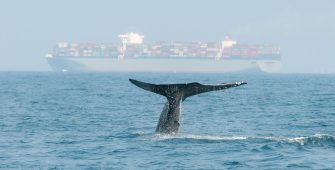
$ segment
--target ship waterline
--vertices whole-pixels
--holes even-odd
[[[281,62],[280,60],[238,59],[235,60],[231,59],[221,59],[217,60],[213,58],[198,58],[182,57],[174,58],[170,57],[160,58],[145,57],[133,58],[126,58],[120,59],[116,58],[96,57],[49,57],[47,60],[49,64],[54,71],[60,71],[83,72],[81,71],[94,72],[218,72],[223,73],[227,72],[250,71],[260,71],[270,73],[278,72],[281,66]]]

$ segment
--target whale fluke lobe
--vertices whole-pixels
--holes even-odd
[[[167,88],[168,85],[159,85],[147,83],[132,79],[129,79],[130,83],[131,82],[135,85],[145,90],[153,92],[161,95],[166,96],[166,92],[165,92]]]
[[[130,82],[139,87],[145,90],[150,91],[164,96],[168,99],[164,107],[157,125],[156,130],[157,133],[178,133],[180,124],[179,120],[180,116],[181,103],[188,97],[202,93],[226,89],[246,84],[244,81],[232,83],[212,84],[201,84],[197,82],[181,84],[153,84],[147,83],[132,79],[129,79]]]
[[[207,92],[221,90],[229,88],[235,87],[246,84],[246,82],[242,81],[240,82],[231,83],[213,84],[209,84],[205,85],[198,83],[191,83],[187,84],[187,90],[185,90],[184,95],[185,98],[202,93]]]

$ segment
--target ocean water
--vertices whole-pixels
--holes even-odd
[[[207,74],[99,73],[5,72],[0,72],[0,169],[335,169],[335,75],[281,74]],[[215,83],[245,80],[247,85],[222,91],[205,93],[186,99],[182,107],[181,132],[175,135],[159,135],[154,133],[159,116],[165,102],[164,97],[143,90],[131,84],[129,78],[155,83],[181,83],[188,82]]]

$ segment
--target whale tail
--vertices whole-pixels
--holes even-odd
[[[180,121],[181,104],[186,98],[194,95],[206,92],[225,89],[242,85],[246,84],[246,82],[225,83],[221,84],[201,84],[196,82],[192,83],[182,84],[153,84],[147,83],[132,79],[129,79],[130,82],[139,87],[145,90],[149,91],[165,96],[167,99],[167,101],[160,116],[156,129],[156,133],[163,133],[167,134],[176,133],[179,131],[180,123],[179,119]]]
[[[139,87],[145,90],[153,92],[164,96],[168,98],[168,100],[177,96],[181,96],[184,101],[187,97],[188,97],[202,93],[207,92],[226,89],[239,86],[242,85],[247,84],[247,83],[243,81],[231,83],[213,84],[202,84],[195,82],[191,83],[179,84],[153,84],[147,83],[132,79],[129,79],[130,82]]]

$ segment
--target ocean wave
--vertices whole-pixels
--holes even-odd
[[[270,136],[272,137],[254,136],[216,136],[206,135],[184,134],[147,134],[143,132],[139,133],[135,133],[139,136],[145,136],[149,137],[150,140],[161,141],[176,141],[174,140],[189,142],[197,142],[197,141],[201,142],[205,141],[206,142],[215,142],[236,141],[240,141],[256,143],[278,142],[284,144],[282,143],[289,144],[309,145],[328,146],[335,147],[335,136],[327,134],[317,134],[310,136],[287,137],[278,137]]]
[[[219,140],[220,141],[225,140],[229,141],[230,140],[245,140],[249,137],[239,136],[217,136],[203,135],[185,134],[173,134],[169,135],[161,134],[156,134],[154,138],[158,140],[178,139],[187,139],[204,140],[211,140],[215,141]]]
[[[286,142],[291,143],[297,143],[301,145],[322,145],[320,146],[326,145],[335,147],[335,136],[327,134],[316,134],[312,136],[308,136],[296,137],[284,139]]]

